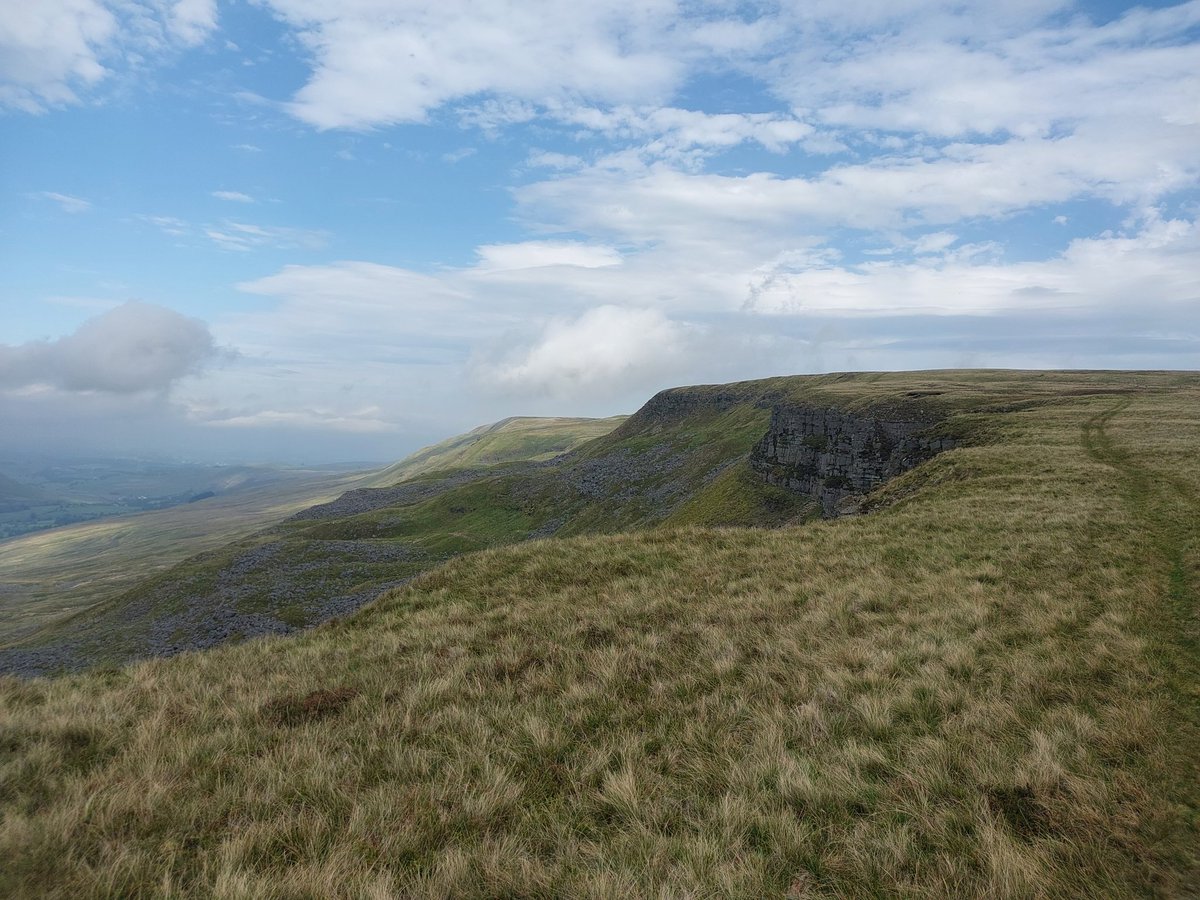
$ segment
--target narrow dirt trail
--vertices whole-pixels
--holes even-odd
[[[1115,418],[1130,409],[1131,401],[1123,400],[1087,420],[1081,428],[1081,444],[1092,459],[1113,468],[1121,477],[1122,491],[1148,535],[1162,565],[1164,585],[1163,603],[1142,617],[1152,648],[1153,662],[1161,680],[1168,720],[1162,723],[1166,751],[1173,759],[1155,769],[1177,773],[1162,785],[1176,808],[1183,826],[1177,858],[1184,873],[1184,897],[1200,897],[1200,573],[1188,565],[1200,544],[1200,500],[1193,486],[1182,479],[1146,469],[1131,451],[1119,445],[1106,429]]]

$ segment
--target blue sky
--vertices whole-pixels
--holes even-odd
[[[1194,368],[1200,363],[1200,2],[1140,5],[1023,0],[1001,4],[930,0],[771,2],[544,2],[373,0],[43,0],[0,7],[0,419],[0,447],[302,461],[393,458],[433,439],[511,414],[605,414],[631,410],[662,386],[816,371],[964,366]]]

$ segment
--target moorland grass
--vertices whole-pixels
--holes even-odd
[[[591,440],[606,435],[625,420],[625,415],[606,418],[534,417],[513,417],[481,427],[419,450],[397,463],[384,469],[372,478],[367,486],[386,487],[433,472],[476,467],[485,467],[520,461],[545,461],[567,452]]]
[[[1195,606],[1197,594],[1200,389],[1195,379],[1172,388],[1042,399],[987,413],[986,439],[944,454],[886,486],[868,516],[774,530],[690,527],[536,542],[462,556],[353,616],[307,633],[72,678],[0,684],[0,895],[104,897],[1187,897],[1197,886]]]

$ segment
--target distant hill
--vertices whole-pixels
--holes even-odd
[[[387,487],[432,471],[465,468],[483,467],[518,461],[546,461],[569,451],[590,440],[609,433],[625,420],[625,415],[600,419],[574,418],[511,417],[489,425],[485,425],[420,450],[377,474],[366,487]]]

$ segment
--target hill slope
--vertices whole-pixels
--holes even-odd
[[[292,638],[264,640],[111,672],[49,681],[0,680],[1,767],[0,894],[64,896],[747,897],[1115,897],[1187,895],[1197,884],[1196,602],[1200,561],[1200,378],[1167,374],[947,375],[907,376],[912,390],[934,390],[977,439],[900,476],[872,495],[872,514],[773,530],[672,528],[531,543],[471,554],[429,573],[351,618]],[[842,384],[843,406],[866,407],[905,382]]]
[[[557,418],[513,417],[483,426],[418,451],[400,462],[381,471],[363,487],[387,487],[433,471],[483,467],[521,461],[545,461],[565,453],[590,440],[609,433],[626,419],[625,415],[601,419],[556,417]]]
[[[771,384],[751,381],[712,396],[703,388],[666,392],[665,401],[691,404],[682,418],[652,403],[617,429],[556,460],[430,472],[388,488],[351,490],[336,501],[311,508],[276,526],[181,563],[98,606],[9,647],[0,648],[0,671],[29,675],[209,647],[262,634],[290,632],[352,611],[385,591],[460,553],[547,536],[616,531],[674,521],[772,524],[815,514],[812,498],[763,483],[745,468],[752,448],[767,429],[771,413],[764,400]],[[710,499],[731,500],[731,490],[738,498],[715,509]]]
[[[51,530],[0,543],[0,645],[25,643],[40,629],[52,628],[52,633],[33,637],[35,644],[62,645],[61,628],[73,633],[98,615],[104,620],[106,607],[97,610],[95,605],[109,603],[123,608],[122,596],[138,583],[148,581],[186,558],[216,551],[317,503],[328,502],[348,490],[394,484],[397,480],[428,471],[432,467],[448,468],[546,458],[615,428],[625,417],[605,419],[547,418],[516,418],[480,428],[414,454],[376,473],[295,475],[192,504]],[[109,644],[109,632],[126,632],[131,616],[123,615],[98,628],[97,644]],[[66,660],[78,657],[54,652],[46,660]],[[229,471],[242,479],[250,469],[234,467]],[[4,653],[0,650],[0,671],[4,671]]]

